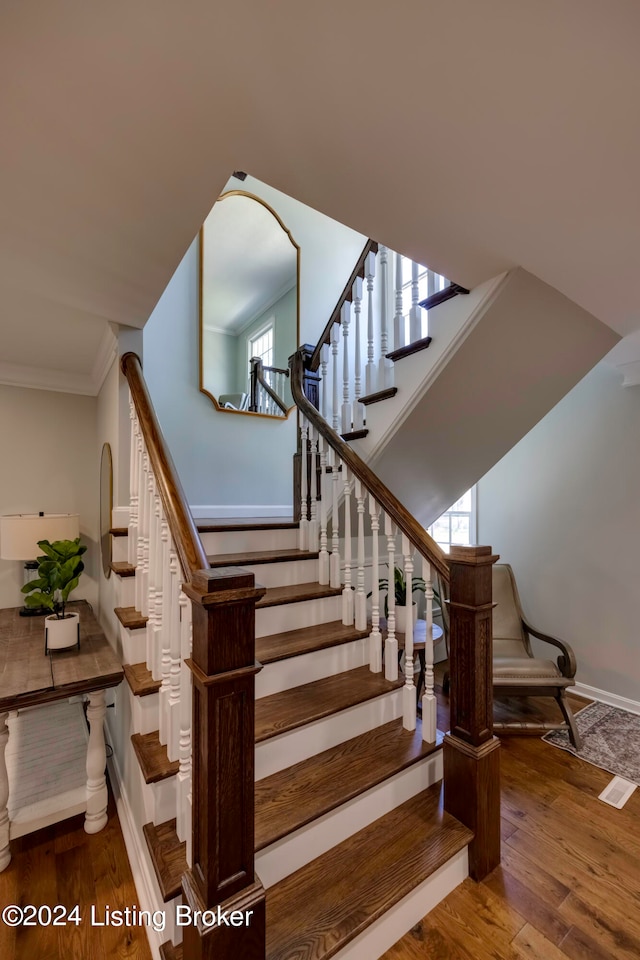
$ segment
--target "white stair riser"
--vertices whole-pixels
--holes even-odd
[[[159,694],[157,693],[147,695],[143,697],[135,696],[129,687],[131,702],[131,712],[133,723],[133,732],[143,734],[150,733],[158,729],[159,719]]]
[[[144,662],[146,658],[146,628],[131,630],[120,624],[120,636],[122,647],[122,659],[123,663],[132,664]]]
[[[342,596],[330,596],[316,599],[256,609],[256,638],[296,629],[342,619]]]
[[[402,690],[397,690],[349,708],[257,744],[255,750],[255,779],[259,780],[343,742],[402,716]]]
[[[242,564],[243,569],[254,573],[256,583],[266,587],[287,586],[303,583],[318,582],[318,560],[308,560],[284,561],[279,563],[257,564]]]
[[[140,771],[141,789],[146,819],[145,823],[149,821],[157,825],[174,818],[176,814],[176,777],[170,777],[155,783],[147,784]]]
[[[284,878],[427,788],[442,779],[442,750],[427,757],[291,834],[278,841],[256,854],[255,863],[256,872],[267,889]]]
[[[135,576],[131,577],[124,577],[114,574],[116,578],[116,606],[121,607],[130,607],[135,606]]]
[[[334,956],[332,960],[377,960],[468,877],[468,848],[465,847],[407,895]]]
[[[203,545],[207,554],[232,553],[251,551],[293,548],[298,548],[298,531],[295,527],[291,529],[258,530],[220,531],[200,534]]]
[[[257,699],[326,677],[368,664],[368,637],[358,640],[268,664],[263,669],[256,677],[255,695]]]
[[[111,537],[112,549],[112,561],[117,562],[128,562],[128,537]]]

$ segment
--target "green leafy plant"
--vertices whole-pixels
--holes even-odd
[[[394,593],[396,606],[406,606],[407,602],[407,584],[402,569],[394,567]],[[412,592],[418,591],[425,593],[426,587],[424,579],[420,577],[412,577]],[[378,582],[379,589],[389,592],[389,583],[388,579],[380,579]],[[388,601],[386,596],[384,608],[385,618],[388,614]],[[367,596],[371,596],[370,592]]]
[[[44,540],[37,542],[44,555],[37,558],[38,564],[38,577],[22,587],[22,592],[26,594],[25,605],[30,608],[47,608],[59,619],[65,618],[65,606],[71,591],[77,587],[80,575],[84,569],[84,564],[81,558],[88,548],[80,544],[79,537],[74,540],[63,540],[51,542]]]

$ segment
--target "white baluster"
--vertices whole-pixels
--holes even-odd
[[[412,604],[413,584],[413,558],[410,541],[403,534],[402,539],[403,562],[406,587],[405,630],[405,684],[403,690],[403,725],[405,729],[415,730],[417,706],[416,699],[416,690],[414,681],[413,610]]]
[[[319,439],[320,451],[321,488],[320,507],[320,540],[319,563],[319,584],[328,585],[330,581],[330,565],[328,549],[327,524],[327,504],[331,480],[327,472],[327,443],[321,435]]]
[[[350,398],[350,376],[349,347],[350,303],[346,302],[342,305],[341,318],[341,323],[343,339],[343,397],[341,423],[342,423],[341,432],[344,433],[350,432],[352,428],[352,406]]]
[[[395,291],[394,337],[394,350],[397,350],[405,345],[405,327],[403,311],[402,269],[402,255],[396,252]]]
[[[353,283],[352,292],[355,321],[354,328],[354,394],[352,420],[354,430],[363,429],[363,406],[359,402],[361,394],[361,328],[360,324],[363,284],[361,277],[357,277]]]
[[[170,761],[179,760],[180,712],[181,644],[179,599],[182,589],[179,576],[180,572],[177,554],[171,550],[170,561],[171,584],[170,589],[172,594],[171,617],[169,626],[170,632],[170,651],[171,657],[169,695],[168,705],[169,711],[169,734],[167,742],[167,754]]]
[[[423,559],[423,578],[425,582],[426,622],[424,694],[422,700],[422,735],[425,742],[434,743],[436,739],[437,723],[437,702],[434,687],[434,654],[433,631],[433,614],[432,610],[434,593],[431,577],[431,569],[427,561]]]
[[[135,607],[137,611],[142,612],[143,600],[143,584],[144,524],[145,497],[144,492],[146,488],[146,480],[145,467],[146,455],[141,434],[138,434],[139,484],[138,513],[136,554],[136,574],[134,583],[135,595]]]
[[[421,309],[419,305],[419,282],[418,278],[419,270],[419,265],[412,261],[411,300],[412,301],[410,315],[410,337],[409,342],[414,343],[421,339],[422,335],[422,322]]]
[[[168,524],[164,519],[161,532],[163,553],[162,565],[163,579],[163,619],[161,636],[162,642],[162,648],[160,670],[161,687],[159,693],[159,739],[162,744],[166,745],[169,735],[169,701],[171,658],[171,646],[170,631],[174,598],[171,591],[171,581],[170,560],[172,546]]]
[[[367,624],[367,619],[365,585],[365,549],[364,526],[365,500],[365,490],[360,480],[356,478],[354,483],[357,508],[358,527],[357,534],[357,576],[355,600],[355,626],[357,630],[366,630]]]
[[[144,589],[144,606],[143,613],[151,620],[155,620],[155,583],[152,582],[153,566],[152,543],[154,538],[155,510],[155,479],[150,465],[147,477],[147,506],[145,512],[146,527],[144,544],[143,565]]]
[[[339,336],[340,324],[334,323],[331,332],[332,372],[333,400],[332,417],[331,421],[333,429],[338,433],[339,427],[339,358],[338,354],[339,344]]]
[[[373,295],[376,257],[371,251],[367,256],[365,263],[365,275],[367,286],[367,361],[365,373],[365,395],[376,392],[376,376],[374,326],[374,316]]]
[[[151,545],[151,553],[154,589],[154,607],[152,649],[153,661],[154,666],[152,672],[155,679],[160,677],[162,653],[163,617],[163,552],[162,531],[163,517],[160,497],[157,491],[157,485],[153,483],[156,490],[154,501],[154,520],[153,541]]]
[[[395,532],[390,517],[385,513],[384,528],[387,541],[388,571],[387,578],[388,582],[387,601],[387,637],[385,643],[385,678],[391,681],[398,680],[398,644],[396,634],[395,596]]]
[[[329,402],[328,392],[328,378],[329,344],[323,344],[321,351],[321,413],[324,420],[328,421],[327,411]]]
[[[372,628],[369,640],[369,656],[371,672],[378,673],[382,672],[382,637],[380,629],[379,582],[379,508],[372,494],[369,494],[369,511],[372,534]]]
[[[354,592],[352,586],[352,572],[351,568],[352,554],[351,527],[351,489],[349,472],[343,461],[344,501],[344,586],[342,594],[342,621],[344,625],[354,625]]]
[[[306,419],[301,415],[301,425],[300,429],[301,441],[301,514],[299,526],[299,549],[305,551],[309,549],[309,539],[308,500],[309,480],[308,457],[308,427]]]
[[[334,451],[329,450],[332,461],[331,486],[332,488],[332,516],[331,520],[332,528],[332,550],[330,560],[330,585],[335,588],[341,587],[341,564],[339,534],[339,470],[340,460],[338,456]]]
[[[388,277],[388,248],[381,245],[379,249],[380,259],[380,335],[381,351],[378,375],[378,390],[384,390],[394,386],[394,364],[386,355],[390,350],[388,339],[388,298],[389,294]]]
[[[310,468],[311,503],[310,508],[310,517],[308,531],[308,549],[316,552],[319,548],[318,483],[317,473],[318,459],[318,435],[317,431],[313,425],[309,424],[310,445],[311,449]]]
[[[130,479],[127,557],[129,565],[136,566],[138,502],[138,423],[133,402],[130,398],[131,443],[130,450]]]
[[[176,830],[181,841],[187,841],[187,860],[191,865],[191,804],[190,800],[191,784],[191,696],[192,674],[185,661],[191,657],[191,615],[192,609],[190,601],[182,591],[179,598],[180,618],[181,652],[180,705],[179,769],[177,776],[177,808],[178,812]]]

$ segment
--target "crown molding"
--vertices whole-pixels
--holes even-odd
[[[94,396],[96,392],[91,375],[18,364],[0,362],[0,384],[19,387],[66,393]]]
[[[118,349],[118,345],[117,338],[114,334],[109,324],[107,324],[102,338],[100,342],[91,373],[91,380],[94,386],[93,395],[98,395],[106,377],[117,355]]]

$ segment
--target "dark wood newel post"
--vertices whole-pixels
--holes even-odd
[[[265,892],[254,872],[254,756],[255,676],[261,667],[255,660],[255,603],[266,591],[255,583],[254,575],[240,568],[229,567],[197,571],[184,589],[193,603],[193,651],[189,664],[193,677],[192,771],[193,827],[193,867],[183,877],[183,904],[193,911],[223,911],[230,922],[201,922],[183,926],[183,955],[186,960],[265,960]]]
[[[450,731],[444,739],[444,808],[473,831],[475,836],[469,848],[469,868],[472,879],[481,880],[500,862],[500,793],[498,740],[493,734],[492,633],[492,567],[498,558],[487,546],[463,547],[452,546],[449,555],[450,585]]]
[[[314,352],[314,346],[305,343],[299,348],[303,355],[304,368],[303,383],[303,391],[308,400],[318,409],[320,401],[319,394],[319,385],[321,378],[318,372],[310,369],[311,358]],[[300,432],[298,430],[297,451],[293,457],[293,519],[298,522],[302,516],[302,504],[301,500],[302,458]],[[296,355],[289,357],[290,378],[295,375],[293,364]],[[308,495],[308,505],[310,500]]]

